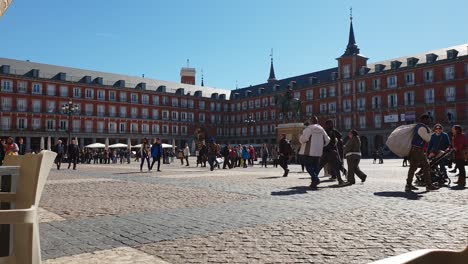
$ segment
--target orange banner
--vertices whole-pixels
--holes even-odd
[[[9,7],[13,0],[0,0],[0,16],[4,16],[3,15],[6,11],[8,7]]]

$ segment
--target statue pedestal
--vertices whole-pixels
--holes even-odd
[[[300,148],[299,137],[302,133],[302,132],[305,127],[303,123],[288,123],[284,124],[279,124],[277,127],[277,138],[279,139],[281,136],[281,134],[286,134],[286,138],[290,141],[292,147],[295,152],[296,153],[299,149]]]

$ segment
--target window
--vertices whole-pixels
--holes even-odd
[[[149,125],[147,124],[142,124],[142,133],[144,134],[148,134],[149,132]]]
[[[153,124],[152,127],[152,133],[155,134],[159,134],[160,132],[160,126],[157,124]]]
[[[114,91],[109,91],[109,101],[115,101],[116,99],[116,92]]]
[[[220,103],[216,103],[216,111],[220,112],[221,110],[221,104]]]
[[[120,117],[124,117],[124,119],[127,115],[127,108],[124,106],[120,106]]]
[[[27,111],[27,99],[23,98],[19,98],[18,100],[17,98],[17,111],[22,112],[23,112]]]
[[[178,121],[178,112],[176,111],[172,111],[171,115],[172,113],[172,120],[177,121]]]
[[[374,79],[372,83],[373,83],[373,89],[375,90],[379,90],[380,88],[380,79]]]
[[[56,86],[52,84],[47,84],[47,95],[51,96],[55,96],[56,92]]]
[[[274,97],[270,97],[269,101],[271,106],[274,106],[275,104],[275,102]]]
[[[137,118],[138,116],[138,108],[134,107],[132,107],[131,110],[131,117],[133,118]]]
[[[187,126],[181,126],[181,135],[187,135]]]
[[[344,112],[350,112],[351,110],[351,101],[350,99],[347,99],[343,100],[343,108]]]
[[[362,97],[363,98],[358,98],[357,101],[357,110],[359,111],[363,111],[365,110],[366,100],[366,99]]]
[[[147,119],[149,115],[149,113],[148,108],[143,108],[141,109],[142,113],[142,117],[143,119]]]
[[[21,93],[27,93],[28,85],[29,84],[25,81],[19,81],[17,82],[18,88],[18,92]]]
[[[249,100],[248,104],[249,102],[249,109],[253,109],[254,107],[254,101],[250,100]]]
[[[174,107],[178,107],[178,98],[172,98],[172,106]]]
[[[72,130],[75,132],[80,132],[81,122],[81,120],[73,120],[72,125]]]
[[[313,91],[314,90],[310,89],[306,91],[306,100],[311,101],[309,100],[313,100]],[[265,107],[265,104],[264,105]]]
[[[447,66],[447,68],[446,66],[444,70],[445,76],[445,80],[453,80],[455,77],[455,71],[454,66]]]
[[[2,111],[11,111],[12,109],[12,99],[9,97],[2,97],[1,99],[2,107]]]
[[[100,100],[105,100],[105,90],[98,90],[97,93],[97,99]]]
[[[181,107],[186,108],[188,104],[187,101],[187,99],[181,99]]]
[[[99,133],[103,133],[104,131],[104,122],[102,121],[98,121],[97,124],[97,132]]]
[[[415,99],[414,95],[414,91],[409,91],[404,93],[404,100],[405,106],[413,106],[414,104],[414,99]]]
[[[194,100],[190,99],[189,101],[188,99],[188,107],[191,109],[195,108],[194,107]]]
[[[365,129],[366,127],[366,116],[359,116],[359,128],[361,129]]]
[[[365,81],[359,81],[358,84],[358,93],[362,93],[365,92]]]
[[[116,106],[112,105],[110,105],[109,108],[109,117],[115,117],[116,115]]]
[[[350,65],[348,64],[346,65],[344,65],[343,68],[343,78],[346,79],[350,78]]]
[[[85,115],[90,116],[92,116],[94,113],[93,114],[94,110],[94,105],[92,104],[86,104],[85,107]]]
[[[321,105],[320,103],[320,112],[321,114],[326,113],[327,109],[327,104],[326,103],[322,103]]]
[[[120,92],[120,101],[123,102],[127,102],[127,96],[126,92]]]
[[[126,133],[126,123],[120,123],[119,126],[119,132],[122,133]]]
[[[68,87],[66,86],[60,86],[60,96],[63,97],[68,97]]]
[[[131,93],[131,103],[138,103],[138,94],[134,93]]]
[[[247,110],[247,102],[245,101],[243,102],[242,103],[242,110]]]
[[[306,105],[306,116],[312,116],[313,114],[313,105]]]
[[[94,90],[90,88],[86,88],[88,89],[85,89],[85,98],[88,99],[94,99]]]
[[[75,87],[73,89],[73,97],[76,98],[81,98],[81,88]]]
[[[381,128],[381,115],[375,115],[374,118],[374,124],[375,128]]]
[[[11,128],[11,118],[6,116],[2,116],[1,119],[1,129],[4,130],[10,130]]]
[[[47,121],[46,119],[46,130],[51,131],[55,130],[55,120],[48,119]]]
[[[42,94],[42,85],[38,83],[33,83],[32,92],[32,94]]]
[[[152,118],[155,120],[159,119],[159,111],[157,109],[153,109],[152,112]]]
[[[455,87],[446,87],[445,90],[445,95],[446,101],[455,101]]]
[[[205,110],[205,102],[203,101],[199,101],[199,109],[201,110]]]
[[[97,115],[102,117],[103,116],[105,115],[105,106],[103,105],[97,105]]]
[[[18,118],[17,121],[17,129],[22,130],[26,129],[27,127],[27,119],[25,118]]]
[[[346,97],[346,95],[350,95],[351,93],[351,87],[350,83],[344,83],[343,86],[343,93]]]
[[[41,127],[41,119],[37,118],[33,118],[35,119],[32,119],[32,129],[35,130],[40,129]]]
[[[414,73],[412,72],[408,73],[405,74],[405,79],[406,85],[414,85],[415,83],[414,77]]]
[[[160,103],[159,98],[160,97],[155,95],[152,97],[153,103],[153,105],[159,105]]]
[[[131,133],[138,133],[138,124],[134,123],[131,123]]]
[[[162,128],[162,134],[166,135],[167,133],[168,135],[168,126],[167,125],[163,125]]]
[[[464,68],[465,77],[468,77],[468,63],[465,63]]]
[[[257,108],[257,109],[261,107],[261,100],[260,99],[256,99],[255,102],[255,108]]]
[[[387,78],[387,88],[396,88],[397,86],[397,77],[395,76],[390,76],[388,77]]]
[[[264,98],[263,99],[263,107],[267,107],[268,105],[268,98],[266,97]],[[312,98],[313,94],[313,92],[311,95]],[[309,91],[314,92],[312,90]]]
[[[433,88],[431,89],[426,89],[425,92],[425,103],[434,103],[434,90]]]
[[[388,95],[388,107],[391,108],[396,108],[398,106],[397,99],[397,94],[392,94]]]
[[[296,99],[300,99],[300,94],[302,93],[298,92],[294,92],[293,98]]]
[[[211,112],[215,111],[215,104],[216,103],[212,102],[210,104],[210,111],[213,111]]]
[[[111,133],[116,133],[117,131],[117,124],[114,122],[109,122],[108,125],[108,132]]]
[[[47,113],[55,113],[56,111],[56,102],[54,101],[47,101]]]
[[[332,86],[330,87],[329,88],[329,95],[330,97],[334,97],[336,95],[335,92],[335,88],[336,87]]]
[[[429,83],[433,82],[433,70],[431,69],[429,70],[425,70],[424,73],[424,81],[425,83]]]
[[[344,121],[344,125],[346,130],[350,130],[351,128],[351,117],[345,117]]]
[[[181,121],[184,121],[184,123],[187,119],[187,113],[185,112],[183,112],[179,115],[181,115]]]
[[[8,80],[2,80],[2,81],[1,85],[2,83],[1,91],[11,92],[13,88],[12,81]]]
[[[203,113],[199,113],[199,122],[200,122],[204,123],[205,121],[205,114]]]
[[[142,97],[142,104],[149,104],[149,96],[145,94],[143,94]]]
[[[89,120],[85,121],[85,131],[89,133],[92,133],[93,131],[93,121]]]
[[[163,96],[162,99],[162,104],[164,105],[168,105],[169,101],[169,98],[167,96]]]
[[[273,120],[277,119],[276,118],[276,111],[274,110],[273,109],[270,113],[272,121]]]
[[[380,96],[373,96],[372,99],[372,109],[380,109],[381,107],[381,100]]]
[[[169,111],[163,110],[162,113],[162,120],[168,120],[169,118]]]
[[[332,102],[328,104],[328,109],[329,113],[333,114],[336,113],[336,102]]]
[[[193,122],[194,120],[194,114],[190,112],[188,114],[188,120],[189,122]]]
[[[174,125],[172,127],[172,133],[173,135],[177,135],[178,133],[178,126]]]
[[[326,88],[320,88],[320,99],[326,98],[327,94],[327,92]]]
[[[60,120],[59,123],[59,130],[62,131],[67,131],[68,129],[68,121],[66,120]]]
[[[39,100],[33,100],[32,103],[32,111],[35,113],[40,113],[41,111],[41,101]]]

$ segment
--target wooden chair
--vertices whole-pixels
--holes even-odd
[[[447,263],[454,264],[464,264],[468,263],[468,246],[462,251],[456,251],[436,249],[427,249],[414,251],[406,253],[396,256],[387,258],[379,261],[373,262],[370,264],[443,264]]]
[[[22,156],[5,156],[4,166],[19,166],[19,175],[16,185],[16,192],[0,192],[0,201],[5,202],[10,202],[12,205],[12,209],[4,210],[0,210],[0,224],[12,224],[12,232],[11,253],[9,256],[0,258],[0,264],[41,264],[41,254],[38,223],[37,210],[45,183],[57,153],[50,151],[43,151],[38,154],[29,154]]]

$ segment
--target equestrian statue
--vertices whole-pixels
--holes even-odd
[[[292,113],[292,120],[300,120],[301,118],[301,101],[298,99],[293,97],[293,90],[289,87],[284,94],[278,94],[274,96],[274,101],[279,110],[279,112],[283,114],[283,120],[288,120],[286,119],[290,116],[289,115],[288,113]]]

